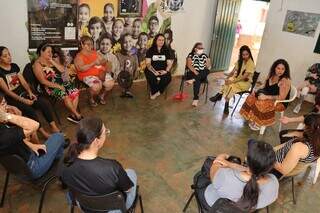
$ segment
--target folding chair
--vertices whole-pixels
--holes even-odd
[[[236,95],[239,95],[239,97],[235,106],[232,111],[231,116],[232,117],[238,105],[244,94],[248,94],[252,93],[253,90],[257,82],[258,78],[260,74],[260,73],[255,71],[253,74],[251,86],[249,90],[236,93],[234,97],[234,100]]]
[[[72,189],[70,190],[72,197],[71,213],[75,212],[74,211],[74,207],[79,203],[81,209],[85,212],[105,212],[113,210],[119,210],[123,213],[131,213],[135,212],[135,209],[139,198],[141,213],[143,213],[144,212],[141,195],[139,193],[139,186],[137,186],[136,192],[136,196],[132,206],[130,209],[126,210],[125,197],[123,192],[117,191],[105,195],[93,196],[85,195]]]
[[[3,207],[5,197],[9,180],[10,174],[14,174],[13,175],[18,177],[23,182],[28,183],[34,186],[35,186],[41,190],[41,194],[40,203],[38,209],[38,213],[41,213],[46,192],[48,187],[50,183],[56,180],[56,171],[58,166],[57,166],[59,161],[54,161],[51,167],[42,177],[35,179],[33,179],[32,174],[29,168],[26,163],[20,156],[16,155],[5,155],[7,156],[0,157],[0,163],[6,170],[7,171],[1,200],[0,207]]]
[[[291,85],[291,88],[289,92],[290,92],[290,98],[287,100],[279,100],[275,101],[274,106],[275,106],[279,103],[289,103],[294,101],[297,96],[297,90],[295,86]],[[267,126],[262,126],[260,129],[260,135],[263,135],[265,131],[266,127]],[[285,111],[281,111],[283,112],[280,112],[280,117],[283,117]],[[281,131],[282,125],[280,121],[279,128],[279,132]]]

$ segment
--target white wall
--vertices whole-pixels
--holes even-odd
[[[174,41],[173,45],[177,52],[178,56],[179,72],[183,72],[185,63],[185,59],[190,50],[195,42],[202,41],[208,53],[210,46],[212,30],[213,16],[215,9],[216,0],[184,0],[184,11],[172,15],[172,28],[174,35]],[[6,4],[1,4],[0,11],[1,29],[0,40],[0,44],[8,47],[12,54],[14,62],[18,64],[22,68],[29,61],[27,52],[28,44],[28,32],[26,27],[27,17],[27,0],[11,0],[6,2]]]
[[[184,11],[176,14],[173,14],[172,19],[172,23],[171,27],[173,31],[174,37],[173,46],[177,52],[178,56],[178,70],[180,74],[184,72],[185,65],[185,61],[188,54],[196,42],[203,42],[205,49],[205,51],[208,55],[211,43],[214,19],[215,15],[214,16],[216,5],[216,0],[184,0]]]
[[[22,70],[24,65],[29,62],[28,53],[27,54],[28,44],[28,33],[26,25],[27,21],[27,0],[11,0],[5,2],[1,0],[0,13],[1,26],[0,41],[0,45],[8,47],[11,52],[13,59],[13,61],[19,65]]]
[[[320,13],[320,0],[303,0],[303,4],[301,0],[273,0],[270,4],[265,30],[262,41],[260,50],[257,61],[257,71],[262,72],[262,77],[266,76],[273,61],[279,58],[283,58],[287,60],[290,66],[292,79],[294,86],[301,82],[302,82],[305,76],[307,68],[312,64],[320,61],[320,55],[313,52],[320,30],[320,25],[318,25],[314,38],[282,31],[282,29],[287,10],[292,10],[315,13]]]

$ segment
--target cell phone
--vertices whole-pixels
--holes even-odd
[[[45,154],[46,154],[45,150],[42,149],[38,149],[38,155],[39,153],[38,157],[40,157],[44,155]]]

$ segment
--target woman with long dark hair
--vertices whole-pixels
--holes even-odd
[[[209,73],[210,73],[209,69],[211,68],[211,63],[209,58],[204,52],[204,48],[202,43],[201,42],[197,42],[193,47],[190,53],[188,54],[187,59],[186,67],[188,70],[186,74],[187,82],[189,84],[193,84],[193,89],[194,95],[192,105],[196,107],[198,104],[199,97],[199,93],[201,82],[202,82],[206,80]]]
[[[136,193],[137,177],[135,171],[131,169],[124,170],[120,163],[115,160],[99,157],[99,150],[102,148],[110,133],[110,130],[106,128],[101,119],[97,118],[86,118],[80,121],[76,134],[76,143],[71,144],[67,154],[64,160],[64,165],[61,172],[62,181],[71,189],[87,195],[104,195],[118,190],[126,193],[126,205],[127,209],[131,207],[135,198]]]
[[[276,200],[278,196],[278,192],[279,184],[276,177],[269,173],[276,161],[275,153],[272,146],[266,142],[251,140],[248,141],[247,161],[248,168],[225,160],[230,156],[223,154],[219,155],[213,163],[210,172],[210,178],[212,182],[206,189],[204,194],[207,204],[211,206],[220,198],[226,198],[236,202],[236,205],[244,211],[249,212],[268,206]]]
[[[298,137],[293,137],[288,141],[276,147],[275,146],[276,154],[276,159],[277,161],[274,168],[273,173],[279,178],[291,172],[296,166],[299,162],[306,163],[310,163],[315,161],[320,155],[320,114],[315,113],[311,113],[305,116],[304,121],[305,127],[303,131],[302,136]]]
[[[150,99],[154,100],[162,93],[163,93],[165,89],[171,81],[171,69],[173,61],[172,54],[171,56],[169,49],[165,45],[165,38],[163,34],[157,34],[154,39],[152,46],[148,50],[146,54],[146,64],[145,75],[149,85],[150,85]]]
[[[287,106],[281,103],[274,106],[275,101],[289,99],[290,95],[291,82],[290,77],[290,70],[289,65],[287,61],[283,59],[277,59],[272,65],[268,76],[264,84],[255,92],[248,96],[240,111],[240,113],[245,119],[249,121],[249,127],[253,130],[258,131],[261,126],[268,126],[272,125],[275,121],[275,111],[283,111]]]
[[[255,70],[255,67],[253,59],[250,48],[245,45],[240,48],[238,61],[235,64],[235,66],[233,70],[229,75],[221,91],[214,96],[210,98],[210,101],[215,102],[221,100],[223,96],[225,98],[225,102],[224,113],[227,114],[229,113],[229,99],[233,97],[235,94],[239,92],[248,90],[250,88],[253,74]]]

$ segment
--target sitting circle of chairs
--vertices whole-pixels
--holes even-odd
[[[106,159],[99,156],[99,151],[108,140],[110,131],[100,118],[90,117],[83,118],[78,105],[80,92],[69,76],[69,65],[60,49],[45,43],[40,45],[37,51],[38,57],[35,61],[27,65],[23,74],[12,59],[8,48],[0,46],[0,90],[0,123],[0,143],[5,144],[0,150],[0,162],[7,171],[0,205],[4,204],[10,174],[20,177],[24,181],[39,187],[42,191],[38,212],[41,212],[48,185],[59,177],[63,185],[69,189],[67,195],[72,213],[77,205],[83,212],[133,212],[139,202],[142,213],[144,211],[136,173],[131,169],[124,169],[120,163],[115,160]],[[199,212],[217,212],[223,210],[231,212],[249,212],[268,207],[278,198],[279,181],[290,179],[292,183],[292,196],[295,204],[294,177],[315,164],[314,184],[320,171],[320,114],[312,113],[294,121],[304,122],[302,129],[291,132],[280,131],[281,145],[274,147],[262,141],[249,140],[246,160],[243,164],[229,155],[223,154],[207,159],[199,172],[195,176],[191,187],[194,191],[183,209],[184,213],[195,196]],[[267,126],[274,125],[276,118],[276,112],[280,112],[280,122],[279,129],[290,120],[284,113],[289,103],[295,100],[298,89],[291,84],[289,63],[283,59],[276,60],[272,65],[266,79],[260,86],[256,87],[259,74],[255,69],[253,58],[249,47],[245,45],[240,48],[239,57],[232,71],[228,76],[220,92],[209,100],[215,103],[224,97],[225,101],[224,113],[229,113],[229,99],[240,96],[232,112],[232,117],[243,94],[249,94],[239,112],[249,124],[250,128],[263,134]],[[122,90],[121,98],[134,98],[130,90],[132,83],[139,75],[140,60],[137,55],[132,54],[131,35],[127,34],[119,39],[121,50],[113,55],[111,48],[112,38],[106,35],[95,41],[86,35],[81,38],[79,51],[74,60],[74,67],[76,71],[76,81],[83,83],[88,91],[90,107],[96,107],[99,103],[105,106],[107,93],[114,87],[116,81]],[[145,66],[143,71],[145,75],[151,101],[166,92],[171,79],[171,71],[175,58],[170,45],[165,44],[166,37],[162,33],[154,36],[151,47],[145,51]],[[206,102],[209,84],[208,77],[211,67],[210,59],[204,52],[204,48],[202,42],[196,42],[187,57],[185,71],[181,80],[179,93],[177,97],[183,99],[184,83],[194,86],[192,106],[198,107],[200,88],[203,84]],[[60,119],[55,109],[49,105],[61,99],[70,113],[67,119],[78,124],[76,134],[76,142],[72,143],[65,137],[52,117],[55,112],[60,126]],[[41,126],[35,110],[40,110],[51,129],[51,135]],[[37,130],[45,137],[46,142],[42,144],[37,136]],[[68,147],[67,155],[63,158],[63,150]],[[62,157],[62,165],[57,166]],[[94,46],[100,47],[98,52]]]

